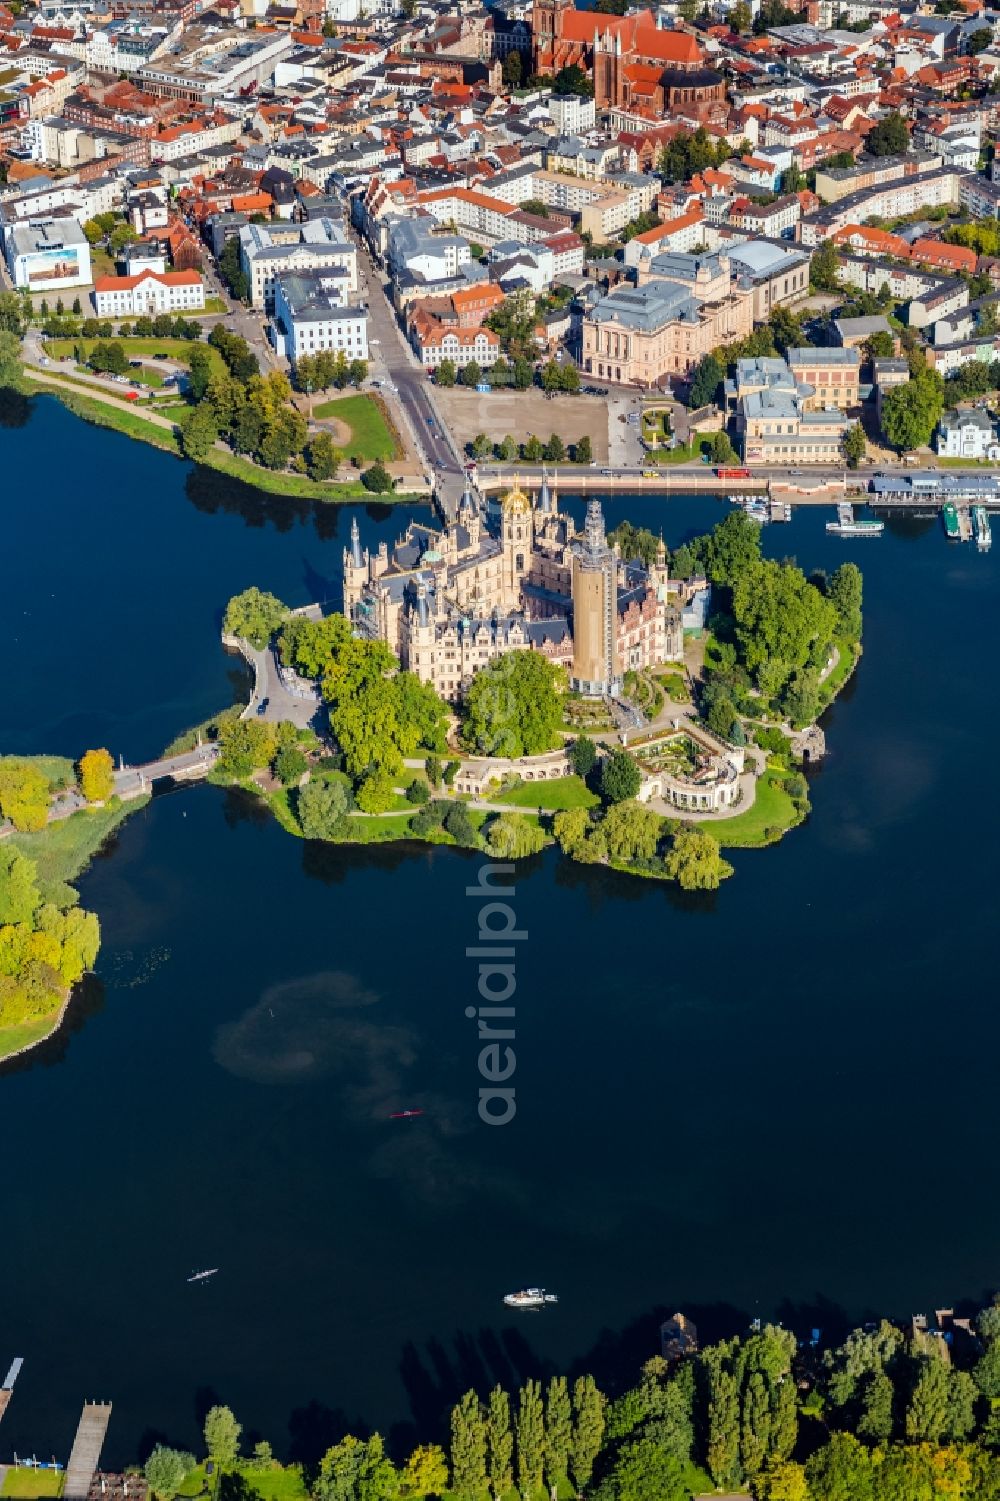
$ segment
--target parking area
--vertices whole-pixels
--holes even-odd
[[[464,449],[482,432],[498,443],[509,434],[521,443],[533,434],[543,441],[556,432],[569,448],[584,435],[590,438],[594,460],[601,464],[608,461],[608,403],[603,397],[561,395],[548,399],[540,389],[483,393],[456,388],[447,390],[435,387],[434,400],[457,441]]]

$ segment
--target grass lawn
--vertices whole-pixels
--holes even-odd
[[[820,685],[820,701],[824,706],[836,696],[854,669],[856,660],[854,647],[850,643],[837,639],[834,644],[839,652],[839,660],[829,675]]]
[[[351,499],[372,495],[360,483],[347,485],[316,482],[306,476],[265,469],[236,454],[216,448],[210,451],[203,464],[269,493],[332,501]],[[377,499],[390,502],[403,497],[390,493]]]
[[[289,1466],[259,1471],[244,1469],[243,1475],[249,1486],[264,1501],[303,1501],[309,1493],[300,1465]]]
[[[695,826],[712,834],[723,847],[734,848],[756,847],[775,842],[783,833],[801,821],[801,816],[787,791],[780,785],[785,773],[769,769],[757,781],[754,805],[744,812],[722,820],[698,820]],[[777,830],[767,835],[764,830]]]
[[[15,833],[9,837],[16,846],[37,863],[43,894],[48,899],[57,898],[56,888],[62,883],[72,882],[88,864],[91,858],[129,813],[146,804],[148,797],[102,808],[82,810],[69,818],[56,821],[37,833]]]
[[[7,1497],[28,1498],[49,1498],[61,1495],[66,1472],[22,1467],[12,1467],[7,1470],[0,1495]],[[46,1021],[27,1024],[25,1029],[42,1027],[41,1036],[51,1024],[51,1019]]]
[[[359,394],[337,398],[315,406],[313,416],[317,418],[332,418],[345,423],[351,428],[351,440],[345,447],[350,456],[356,455],[365,460],[392,460],[400,454],[398,440],[381,406],[370,395]]]
[[[203,341],[170,338],[142,337],[133,336],[122,340],[129,358],[151,358],[162,353],[178,363],[188,365],[192,348],[198,347],[208,351],[212,374],[224,373],[226,367],[217,349]],[[75,338],[58,338],[45,340],[46,353],[52,358],[73,357],[78,346],[83,350],[85,360],[96,340],[81,337]]]
[[[541,808],[556,811],[597,805],[599,799],[586,785],[580,777],[573,775],[545,782],[525,784],[501,793],[486,800],[509,804],[515,807]]]
[[[32,755],[28,756],[0,756],[0,763],[7,761],[29,762],[45,775],[51,786],[74,784],[76,779],[74,764],[69,758],[56,756]]]
[[[660,449],[653,452],[647,457],[659,464],[675,465],[697,461],[705,448],[711,447],[707,439],[697,439],[693,445],[679,445],[672,449]]]

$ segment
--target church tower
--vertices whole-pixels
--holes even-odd
[[[531,18],[533,71],[540,72],[540,59],[547,66],[561,38],[562,28],[562,12],[573,8],[573,0],[533,0]]]
[[[502,499],[501,541],[502,545],[501,574],[501,606],[508,611],[522,608],[522,586],[530,571],[533,542],[533,510],[528,496],[516,484]]]
[[[571,686],[586,697],[613,697],[622,690],[618,667],[616,559],[614,552],[607,544],[603,511],[599,500],[594,498],[588,501],[584,539],[574,547],[572,581],[573,619],[573,661]]]

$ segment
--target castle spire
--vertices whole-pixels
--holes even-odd
[[[356,516],[352,518],[351,533],[351,553],[354,566],[360,567],[362,563],[360,535]]]
[[[591,554],[595,554],[605,549],[606,545],[605,521],[600,500],[596,496],[588,500],[585,527],[586,548]]]

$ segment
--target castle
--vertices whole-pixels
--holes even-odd
[[[495,519],[487,522],[467,486],[456,521],[439,530],[414,521],[390,552],[384,541],[374,555],[362,549],[356,519],[352,523],[350,547],[344,549],[344,611],[359,634],[387,642],[404,667],[432,685],[446,700],[458,701],[476,671],[513,649],[534,649],[568,670],[572,688],[589,697],[618,695],[625,671],[645,669],[683,656],[681,605],[684,588],[669,579],[663,542],[652,567],[624,561],[607,542],[602,507],[596,498],[588,503],[585,533],[578,537],[572,517],[559,510],[546,478],[533,502],[517,484],[501,498]]]
[[[592,76],[597,109],[617,109],[658,121],[677,112],[701,120],[709,119],[725,101],[724,79],[707,67],[705,55],[695,38],[685,31],[660,29],[648,7],[622,18],[574,8],[571,0],[533,0],[532,22],[533,71],[538,74],[554,74],[574,64]]]

